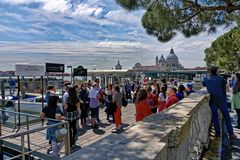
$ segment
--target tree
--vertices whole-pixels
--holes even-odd
[[[190,37],[198,34],[204,31],[211,33],[216,32],[217,27],[223,25],[227,27],[237,22],[238,26],[240,23],[240,0],[116,0],[116,2],[126,9],[130,11],[138,9],[145,9],[146,11],[142,18],[142,24],[148,34],[157,37],[160,42],[166,42],[172,39],[177,33],[177,32],[181,32],[185,37]]]
[[[237,27],[235,28],[216,39],[213,43],[212,41],[211,47],[206,49],[205,52],[205,60],[208,66],[209,66],[212,64],[213,64],[224,70],[229,72],[236,71],[238,68],[239,59],[237,51],[238,53],[240,50],[240,27]]]

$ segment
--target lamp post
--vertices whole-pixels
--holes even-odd
[[[238,60],[238,70],[240,70],[240,49],[238,52],[237,50]]]
[[[66,67],[71,69],[71,75],[70,73],[71,77],[71,85],[73,81],[72,79],[73,77],[72,66],[68,66]]]

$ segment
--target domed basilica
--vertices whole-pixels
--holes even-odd
[[[160,59],[159,60],[158,56],[156,56],[156,60],[155,65],[165,69],[166,70],[182,70],[184,67],[180,64],[177,56],[174,52],[173,47],[170,51],[170,52],[166,59],[165,59],[163,55],[162,55]]]
[[[154,70],[161,71],[170,71],[179,70],[183,70],[184,68],[179,62],[177,55],[174,52],[173,47],[170,51],[170,52],[166,59],[165,59],[163,55],[162,55],[160,59],[158,58],[160,57],[156,56],[155,65],[149,66],[142,66],[139,62],[134,65],[133,70],[138,71],[156,71]]]

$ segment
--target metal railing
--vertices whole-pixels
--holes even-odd
[[[44,148],[48,147],[46,146],[40,146],[36,144],[35,146],[39,147],[38,148],[33,150],[31,148],[31,142],[30,135],[36,133],[40,133],[44,135],[43,131],[46,129],[55,127],[64,126],[67,130],[68,131],[66,135],[64,135],[65,152],[65,156],[70,154],[70,145],[69,126],[68,122],[64,121],[57,121],[56,119],[52,119],[46,118],[43,120],[48,120],[55,121],[56,123],[49,125],[43,125],[43,122],[39,127],[35,127],[31,128],[30,118],[33,119],[41,121],[40,117],[35,115],[25,113],[21,113],[13,111],[6,110],[4,109],[0,109],[0,113],[2,113],[2,116],[7,114],[19,117],[19,118],[24,117],[26,118],[26,123],[24,123],[24,125],[16,123],[17,122],[13,123],[14,127],[19,127],[19,128],[16,133],[6,134],[8,135],[2,135],[2,128],[5,127],[10,127],[4,123],[2,123],[2,121],[4,122],[8,121],[7,119],[3,120],[3,116],[2,117],[1,115],[0,124],[0,154],[3,154],[3,142],[8,140],[9,139],[16,139],[20,137],[20,142],[21,150],[19,150],[20,155],[16,155],[13,157],[11,157],[11,159],[20,158],[20,157],[24,160],[27,154],[29,157],[32,153]],[[20,127],[24,131],[19,131]],[[25,147],[25,143],[27,143],[27,147]],[[25,140],[25,136],[27,137],[26,142]],[[14,126],[14,125],[18,125],[16,126]]]

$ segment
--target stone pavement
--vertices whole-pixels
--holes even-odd
[[[76,143],[76,145],[81,147],[82,148],[87,146],[93,143],[98,141],[103,138],[109,135],[114,133],[115,124],[107,121],[106,118],[106,114],[104,110],[104,108],[100,108],[100,116],[101,122],[98,129],[93,129],[89,126],[85,126],[85,127],[79,129],[78,134],[78,139]],[[122,121],[124,130],[122,131],[126,130],[131,127],[135,124],[135,104],[131,103],[129,103],[127,107],[122,107]]]
[[[223,127],[223,140],[222,145],[223,143],[222,150],[222,160],[240,160],[240,129],[238,129],[234,126],[236,126],[237,117],[235,112],[231,112],[230,114],[232,119],[232,124],[234,128],[234,132],[238,138],[231,140],[227,138],[227,133],[226,126]]]

